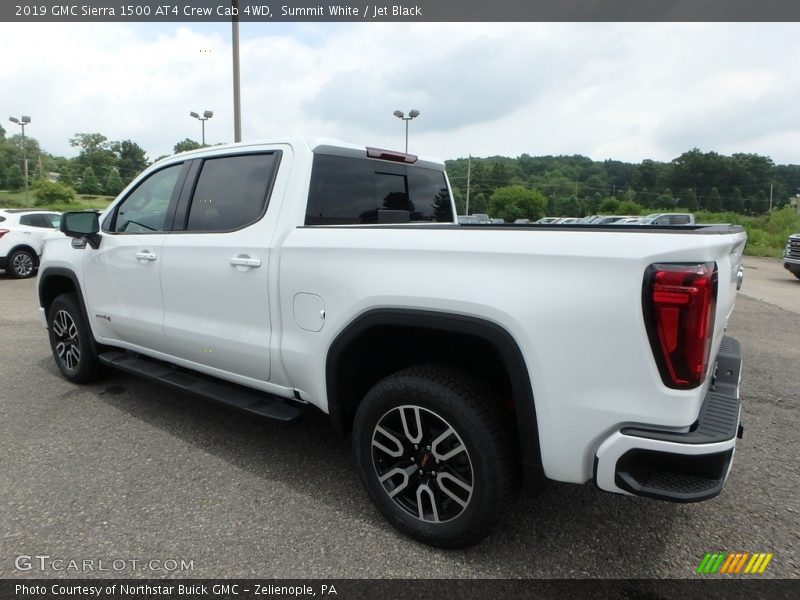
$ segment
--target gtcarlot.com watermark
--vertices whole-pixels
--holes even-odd
[[[15,556],[14,567],[16,571],[51,572],[64,572],[85,573],[98,572],[109,573],[132,572],[153,572],[158,573],[189,572],[194,571],[194,560],[190,560],[178,558],[156,559],[109,558],[76,558],[58,557],[45,554],[23,555]]]

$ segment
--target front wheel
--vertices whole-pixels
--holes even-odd
[[[49,338],[52,352],[57,365],[64,377],[75,383],[83,383],[91,381],[97,377],[100,366],[93,352],[90,332],[75,294],[60,294],[53,302],[48,311],[48,326]]]
[[[487,536],[499,520],[514,492],[517,480],[517,464],[512,423],[498,397],[481,382],[458,370],[441,366],[425,366],[405,369],[382,380],[370,390],[358,408],[354,423],[353,444],[362,483],[381,512],[395,527],[416,539],[435,546],[453,548],[474,544]]]

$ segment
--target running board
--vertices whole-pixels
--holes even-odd
[[[254,414],[287,424],[300,420],[302,414],[299,409],[286,403],[279,397],[175,367],[166,363],[119,351],[109,351],[98,356],[101,363],[134,375],[162,383],[177,389],[201,396],[212,401],[230,406]]]

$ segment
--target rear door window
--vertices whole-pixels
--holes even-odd
[[[50,222],[46,219],[44,215],[40,214],[29,214],[27,215],[22,215],[20,218],[20,224],[33,227],[46,228],[51,227]]]
[[[245,227],[258,221],[265,213],[280,157],[280,152],[253,154],[204,159],[190,205],[186,227],[186,231],[230,231]]]

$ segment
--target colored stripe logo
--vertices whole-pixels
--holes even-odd
[[[716,552],[714,553],[706,553],[696,570],[696,574],[760,574],[764,572],[773,557],[773,553],[756,553],[740,552],[736,553]]]

